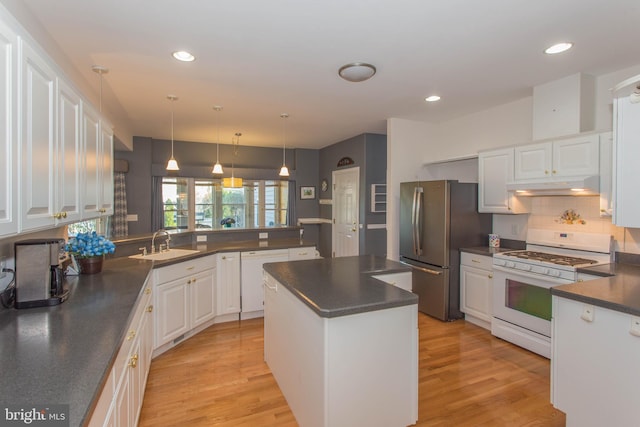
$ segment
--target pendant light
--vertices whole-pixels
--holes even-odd
[[[243,182],[242,178],[234,178],[234,159],[237,155],[239,143],[240,136],[243,134],[237,132],[234,139],[232,139],[233,150],[232,167],[232,172],[230,178],[223,178],[223,188],[243,188]]]
[[[283,164],[280,170],[279,175],[279,176],[284,177],[288,177],[289,175],[289,171],[286,165],[286,128],[284,120],[283,122]],[[283,119],[287,119],[290,115],[287,113],[283,113],[279,116]]]
[[[102,103],[103,81],[103,75],[108,73],[109,69],[103,66],[97,65],[93,65],[92,67],[92,71],[98,74],[99,74],[100,78],[99,107],[99,112],[102,113]]]
[[[217,155],[217,159],[215,164],[212,170],[212,173],[220,175],[223,174],[223,170],[222,166],[219,161],[219,144],[220,138],[219,125],[219,121],[218,117],[220,112],[223,108],[222,106],[214,106],[213,108],[216,112],[216,116],[217,138],[217,145],[216,149]]]
[[[174,95],[168,95],[167,97],[171,102],[171,157],[167,164],[166,170],[171,171],[178,171],[179,167],[177,162],[174,157],[174,123],[173,102],[179,99]]]

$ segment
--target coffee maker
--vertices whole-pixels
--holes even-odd
[[[63,288],[64,275],[60,262],[60,257],[64,250],[66,240],[57,238],[49,239],[34,239],[19,241],[14,243],[15,255],[15,309],[58,305],[67,299],[69,291]]]

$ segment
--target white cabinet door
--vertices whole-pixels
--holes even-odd
[[[640,103],[631,103],[628,96],[616,98],[614,102],[614,196],[613,222],[616,226],[635,228],[640,228],[640,197],[638,197],[638,184],[640,180],[640,170],[638,166],[638,159],[640,159]]]
[[[492,257],[484,256],[464,252],[461,254],[460,277],[460,310],[465,313],[466,320],[485,328],[490,329],[492,317],[492,288],[493,284],[492,263]]]
[[[599,172],[599,134],[593,134],[553,142],[553,161],[552,176],[557,177],[586,176],[597,175]]]
[[[81,219],[81,203],[80,199],[81,191],[80,187],[81,179],[81,152],[82,148],[81,139],[81,98],[62,80],[58,78],[58,129],[56,193],[54,209],[58,224],[76,222]]]
[[[16,34],[0,21],[0,100],[4,100],[0,104],[0,145],[0,236],[15,234],[18,230],[17,206],[18,202],[18,186],[17,173],[18,167],[17,138],[18,132],[16,111],[18,107],[17,100],[18,75],[17,66],[17,53],[18,43]]]
[[[114,204],[114,183],[113,160],[113,156],[114,136],[112,128],[107,122],[101,119],[100,126],[100,140],[99,185],[98,189],[99,193],[99,211],[101,215],[106,216],[113,214]]]
[[[99,209],[101,208],[99,200],[101,179],[100,175],[99,160],[101,134],[100,127],[100,119],[98,114],[90,105],[85,104],[82,111],[83,145],[83,195],[82,199],[83,203],[83,218],[94,218],[100,215]]]
[[[605,217],[610,217],[613,213],[613,189],[612,185],[613,181],[613,161],[612,157],[613,153],[613,139],[612,132],[607,132],[600,135],[600,187],[600,216]]]
[[[552,142],[545,142],[547,143],[530,144],[522,146],[518,146],[514,148],[514,155],[515,167],[514,176],[515,180],[542,179],[550,177],[552,172]]]
[[[210,269],[197,274],[189,278],[187,282],[190,288],[190,307],[191,315],[190,330],[213,318],[216,314],[215,294],[216,292],[216,273],[215,269]]]
[[[240,279],[240,252],[232,252],[230,253],[221,253],[217,255],[217,296],[216,300],[217,306],[217,315],[233,314],[240,313],[240,290],[241,286]]]
[[[241,310],[245,319],[244,313],[258,312],[260,317],[264,308],[263,268],[263,263],[274,262],[288,261],[288,250],[267,250],[263,251],[241,252],[241,299],[242,303]]]
[[[189,330],[190,319],[189,300],[189,288],[187,282],[188,279],[181,278],[170,282],[158,285],[155,292],[156,302],[156,337],[154,345],[156,348],[176,338],[185,333]]]
[[[512,193],[507,191],[506,184],[514,180],[514,148],[503,149],[481,152],[479,153],[478,162],[478,211],[482,213],[494,213],[509,214],[528,213],[527,203],[524,203]]]
[[[21,44],[22,62],[22,70],[21,99],[22,105],[21,126],[22,130],[21,145],[21,230],[30,230],[54,226],[55,221],[54,214],[54,205],[56,178],[55,173],[57,159],[56,140],[56,75],[47,62],[23,40]]]

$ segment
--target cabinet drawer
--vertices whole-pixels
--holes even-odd
[[[121,345],[112,369],[116,383],[118,382],[122,373],[128,362],[129,355],[134,339],[139,333],[139,327],[142,316],[150,305],[152,293],[151,291],[152,287],[150,283],[146,283],[143,292],[143,294],[137,306],[131,321],[127,328],[126,334]]]
[[[156,283],[165,283],[171,281],[209,269],[216,267],[216,256],[214,255],[201,257],[188,260],[172,265],[155,269],[154,274]]]
[[[300,260],[313,259],[316,257],[316,253],[315,246],[309,246],[311,247],[289,248],[289,260],[293,261],[294,260]]]
[[[479,255],[465,252],[461,252],[461,265],[464,265],[477,268],[492,271],[492,257],[488,256]]]
[[[408,291],[412,292],[412,272],[404,272],[400,273],[394,273],[377,275],[371,276],[374,278]]]

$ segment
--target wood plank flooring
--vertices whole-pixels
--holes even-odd
[[[419,426],[475,426],[521,426],[560,427],[565,425],[565,416],[550,405],[549,388],[550,364],[548,360],[494,337],[487,331],[463,320],[446,323],[419,314],[420,337],[419,352]],[[153,360],[139,424],[144,426],[298,426],[263,358],[263,319],[252,320],[215,325]]]

